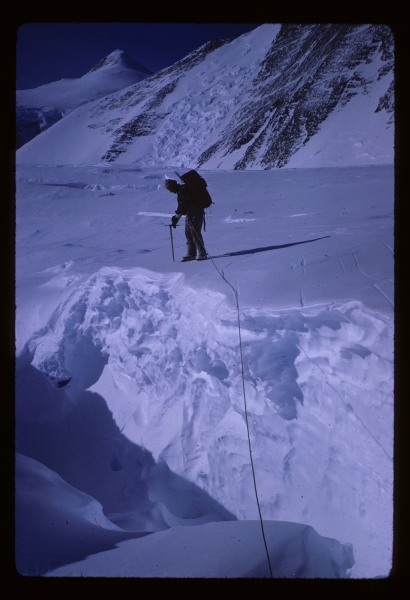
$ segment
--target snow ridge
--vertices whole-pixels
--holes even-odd
[[[107,56],[96,64],[88,73],[92,73],[104,67],[110,67],[114,66],[123,67],[148,75],[152,75],[152,71],[142,65],[127,55],[124,51],[117,49],[112,52]]]
[[[131,58],[123,50],[115,50],[99,62],[87,73],[80,78],[72,79],[65,79],[40,86],[34,89],[22,90],[17,90],[16,94],[17,104],[17,131],[16,146],[19,148],[44,131],[75,109],[80,106],[138,82],[153,74],[150,70]]]
[[[155,459],[165,461],[171,469],[184,474],[241,519],[257,518],[252,491],[238,350],[237,320],[232,311],[227,309],[220,294],[210,294],[205,304],[201,294],[183,286],[180,275],[159,275],[139,269],[126,272],[104,268],[85,282],[69,284],[70,293],[52,316],[47,327],[36,333],[28,343],[34,367],[55,382],[72,378],[63,390],[76,406],[86,389],[99,393],[105,398],[119,428],[128,439],[142,444],[152,452]],[[277,462],[276,472],[283,474],[284,490],[272,498],[271,489],[259,479],[262,511],[266,519],[286,519],[292,500],[284,502],[286,485],[298,477],[307,499],[299,509],[314,522],[318,509],[326,511],[326,488],[332,496],[341,493],[337,463],[342,454],[344,424],[352,423],[357,431],[357,447],[350,450],[351,469],[356,458],[374,465],[375,452],[381,463],[392,460],[392,439],[371,433],[381,429],[380,420],[388,418],[391,365],[386,339],[386,323],[356,302],[325,307],[315,311],[303,309],[277,315],[262,311],[247,311],[241,320],[247,401],[253,448],[256,472],[263,472],[265,461]],[[314,437],[333,436],[334,456],[330,464],[317,468],[317,484],[325,493],[322,506],[317,488],[292,466],[295,453],[304,452],[316,462]],[[366,362],[372,386],[367,390],[363,384],[357,360]],[[231,455],[231,481],[226,481],[225,460],[219,461],[227,452]],[[310,422],[311,432],[301,437],[297,422],[301,411],[305,428]],[[342,381],[342,387],[335,391],[334,381]],[[224,338],[224,345],[218,344],[218,338]]]

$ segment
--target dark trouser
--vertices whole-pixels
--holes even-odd
[[[201,230],[204,219],[204,212],[201,208],[197,210],[190,212],[190,214],[186,216],[185,227],[185,232],[187,243],[187,256],[196,257],[197,253],[202,256],[206,255],[203,239],[201,234]]]

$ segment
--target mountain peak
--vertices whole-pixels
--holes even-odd
[[[67,153],[62,139],[58,158],[70,163],[76,161],[81,150],[82,160],[147,164],[208,169],[266,169],[302,166],[331,166],[393,163],[394,103],[394,38],[387,25],[275,25],[264,26],[229,43],[225,40],[214,40],[203,45],[172,65],[145,79],[147,75],[123,65],[135,64],[122,50],[115,50],[93,69],[98,71],[81,78],[91,91],[81,95],[81,101],[101,99],[73,117],[64,117],[71,140],[76,127],[76,145]],[[19,149],[19,160],[38,161],[40,145],[47,160],[55,161],[55,145],[65,126],[55,124],[55,138],[40,136],[26,149]],[[52,105],[64,109],[67,104],[67,92],[63,89],[60,102]],[[101,81],[110,81],[111,90],[120,90],[108,98],[108,84],[102,89]],[[42,103],[33,106],[51,106],[47,95]],[[95,128],[99,128],[99,136],[92,134]]]
[[[97,63],[87,74],[97,71],[105,67],[111,68],[112,67],[121,67],[142,73],[149,75],[153,74],[149,69],[139,63],[127,55],[124,51],[120,49],[116,49],[104,58]]]

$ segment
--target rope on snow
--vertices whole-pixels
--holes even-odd
[[[230,287],[234,294],[236,303],[238,326],[239,342],[241,366],[242,385],[243,391],[245,414],[245,419],[247,430],[248,443],[250,460],[254,486],[255,495],[257,504],[263,540],[270,572],[270,577],[273,578],[271,563],[265,535],[262,516],[257,489],[255,471],[253,461],[250,436],[246,399],[244,369],[241,332],[240,319],[240,311],[238,293],[230,282],[226,278],[224,274],[220,271],[200,240],[188,216],[186,217],[191,231],[196,237],[199,243],[221,277]]]

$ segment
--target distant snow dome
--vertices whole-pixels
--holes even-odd
[[[140,82],[152,74],[150,70],[127,55],[123,50],[117,49],[97,63],[89,72],[78,78],[70,79],[63,79],[43,85],[33,89],[23,90],[17,90],[16,95],[17,104],[16,125],[16,145],[18,149],[59,121],[69,113],[79,107],[129,87]]]
[[[153,74],[152,71],[142,65],[127,55],[124,51],[120,49],[116,49],[95,65],[87,74],[94,72],[104,67],[114,66],[118,65],[150,75]]]

